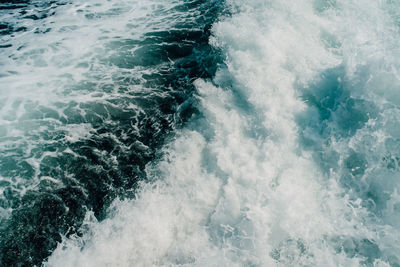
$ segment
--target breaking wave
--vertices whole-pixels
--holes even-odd
[[[127,1],[89,4],[75,2],[57,7],[55,14],[40,21],[60,26],[43,34],[35,41],[20,31],[11,38],[8,57],[7,72],[1,78],[3,87],[1,160],[8,163],[2,165],[5,224],[1,243],[3,251],[14,252],[9,242],[25,243],[29,236],[42,228],[29,228],[32,222],[22,218],[47,218],[46,209],[56,203],[63,203],[60,209],[49,209],[56,222],[62,221],[57,229],[46,232],[57,236],[46,239],[52,251],[51,257],[38,256],[35,265],[41,260],[48,266],[400,266],[400,130],[400,8],[395,1],[288,0],[284,1],[255,0],[199,1]],[[35,255],[29,242],[23,255]],[[25,39],[29,42],[18,51],[16,43]],[[44,229],[53,229],[52,220],[47,220]],[[77,45],[78,39],[87,42],[83,49]],[[12,254],[4,254],[2,260],[12,260]],[[72,187],[77,193],[62,193]],[[16,197],[8,197],[15,186]]]

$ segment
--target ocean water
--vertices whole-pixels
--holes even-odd
[[[0,265],[9,266],[368,266],[400,266],[400,3],[392,0],[283,0],[227,0],[223,1],[155,0],[89,1],[72,0],[60,2],[32,1],[1,2],[0,103],[0,207]]]
[[[145,170],[146,164],[156,158],[159,149],[175,128],[179,128],[196,112],[193,80],[200,78],[211,78],[217,69],[218,54],[208,43],[212,21],[219,9],[217,1],[127,1],[113,1],[31,1],[19,3],[1,3],[2,46],[0,56],[0,178],[0,266],[25,266],[40,265],[65,237],[84,234],[80,228],[87,212],[93,212],[98,220],[108,217],[107,209],[114,199],[133,199],[139,181],[148,180]]]

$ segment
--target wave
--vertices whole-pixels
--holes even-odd
[[[399,247],[398,147],[399,143],[397,131],[399,127],[398,69],[399,9],[392,1],[250,1],[233,0],[226,3],[232,14],[213,25],[210,43],[223,51],[224,63],[211,80],[199,79],[194,83],[198,91],[198,109],[202,115],[177,133],[174,139],[164,147],[164,158],[146,165],[147,174],[154,181],[143,184],[135,200],[114,201],[107,218],[99,223],[88,213],[84,224],[87,230],[85,236],[65,239],[47,262],[46,266],[132,266],[311,266],[397,266]]]
[[[106,210],[115,198],[121,199],[134,197],[138,182],[146,178],[145,165],[157,157],[159,149],[174,129],[179,129],[197,112],[193,102],[193,79],[212,77],[219,57],[208,44],[210,26],[219,11],[218,1],[141,1],[131,0],[114,2],[101,1],[81,1],[26,1],[15,7],[6,2],[1,4],[2,44],[0,77],[1,83],[0,112],[0,194],[0,266],[38,265],[55,249],[62,236],[82,235],[80,228],[87,211],[93,211],[98,221],[107,216]]]
[[[60,127],[65,144],[64,153],[83,155],[89,159],[81,168],[97,167],[102,170],[77,181],[85,194],[96,177],[108,173],[100,203],[93,194],[82,204],[74,231],[58,230],[51,246],[54,250],[49,258],[42,256],[44,266],[372,266],[398,266],[400,246],[399,149],[399,58],[400,8],[392,1],[350,0],[292,0],[280,1],[258,0],[228,0],[224,2],[174,1],[163,4],[152,2],[131,1],[93,5],[65,5],[62,18],[70,19],[71,14],[79,14],[84,21],[78,28],[61,43],[66,45],[70,36],[87,36],[93,62],[85,71],[89,77],[78,81],[94,82],[68,90],[70,82],[61,91],[44,89],[20,91],[26,108],[33,98],[39,108],[43,99],[58,99],[62,91],[70,105],[77,102],[80,116],[84,98],[93,97],[85,111],[105,114],[99,124],[87,119]],[[140,108],[151,122],[142,127],[130,123],[123,127],[121,113],[100,112],[101,97],[124,110],[130,107]],[[119,85],[117,78],[134,77],[138,72],[143,79],[135,86],[133,78],[124,84],[135,93],[135,99],[124,107],[121,103],[127,93],[118,91],[118,98],[99,85]],[[187,56],[169,57],[170,45],[183,43],[193,48]],[[140,178],[123,185],[112,182],[135,177],[131,172],[121,175],[124,167],[139,168]],[[136,97],[137,92],[152,94],[159,89],[163,92],[155,102]],[[151,135],[135,133],[126,146],[122,132],[140,128]],[[38,175],[37,181],[55,184],[65,181],[49,175]],[[35,64],[35,72],[40,69],[40,58],[21,57],[21,64]],[[14,86],[24,80],[10,72],[3,80]],[[192,20],[203,33],[200,39],[185,34],[193,27]],[[133,38],[121,38],[127,26],[141,33]],[[22,201],[7,221],[14,222],[19,210],[31,208]],[[171,26],[178,31],[181,19],[185,30],[171,42]],[[10,101],[8,114],[18,114],[18,101]],[[29,229],[30,222],[18,227],[8,227],[5,233],[16,233],[18,229]],[[11,138],[18,128],[8,126],[6,137]],[[76,49],[75,61],[87,54],[81,49]],[[107,149],[108,135],[118,144]],[[129,54],[136,41],[140,41],[136,54]],[[43,75],[60,70],[51,65]],[[115,121],[123,130],[119,135],[114,131]],[[21,132],[22,140],[32,140],[26,132]],[[153,127],[166,118],[166,127]],[[46,150],[40,164],[45,165],[44,157],[54,152]],[[81,76],[80,72],[60,71],[68,74]],[[29,218],[45,214],[41,209]],[[180,46],[175,53],[184,53],[185,47]],[[75,171],[72,180],[76,180],[81,172]],[[164,65],[174,70],[165,74]],[[42,138],[37,147],[43,148],[45,143]],[[82,199],[79,195],[72,195],[71,200]],[[117,11],[119,20],[115,20],[112,13]],[[131,22],[133,14],[139,15],[136,21]],[[148,45],[147,41],[156,42],[159,46]],[[72,149],[75,142],[81,150]],[[74,47],[77,39],[73,39],[70,47]],[[37,233],[35,226],[29,233]],[[40,93],[49,97],[36,97]],[[60,88],[48,86],[38,88]]]

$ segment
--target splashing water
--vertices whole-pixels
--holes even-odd
[[[399,173],[400,149],[400,77],[399,73],[400,7],[396,1],[340,0],[310,1],[229,0],[223,3],[224,13],[213,24],[209,44],[222,53],[223,62],[212,77],[199,76],[193,83],[196,90],[192,102],[198,111],[180,128],[176,128],[159,150],[159,158],[153,157],[144,164],[143,173],[147,180],[140,182],[134,198],[114,200],[102,218],[87,210],[78,234],[66,235],[44,265],[53,266],[400,266],[400,177]],[[90,130],[76,131],[68,137],[85,136]]]
[[[101,1],[83,1],[59,2],[27,1],[17,5],[10,3],[0,3],[2,53],[0,55],[0,178],[0,266],[28,266],[40,264],[61,241],[61,236],[80,235],[80,227],[87,211],[93,211],[95,216],[100,220],[106,216],[106,209],[115,198],[130,198],[134,196],[138,181],[146,179],[145,165],[156,157],[156,152],[174,128],[180,128],[196,111],[193,105],[194,79],[214,76],[218,54],[207,44],[210,26],[219,8],[218,1],[142,1],[130,0],[114,2]]]
[[[214,24],[211,44],[221,49],[225,56],[225,66],[220,68],[212,80],[197,80],[195,84],[199,94],[201,116],[183,130],[164,148],[165,158],[147,166],[148,177],[154,177],[154,182],[143,184],[136,200],[114,202],[107,219],[98,223],[88,215],[85,225],[88,230],[83,238],[64,239],[46,265],[114,266],[167,266],[174,265],[197,266],[313,266],[396,266],[400,265],[399,193],[399,84],[399,6],[389,1],[237,1],[227,2],[233,15]]]

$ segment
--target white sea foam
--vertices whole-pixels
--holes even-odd
[[[47,13],[48,17],[35,20],[23,17],[18,10],[0,13],[2,21],[10,23],[14,28],[25,27],[26,31],[16,31],[11,34],[1,36],[1,41],[12,46],[1,48],[0,59],[0,157],[5,159],[2,164],[4,179],[9,180],[12,190],[23,194],[27,187],[33,189],[40,181],[40,162],[47,156],[46,147],[56,143],[71,143],[91,138],[96,122],[102,121],[102,125],[109,124],[117,129],[113,117],[126,114],[147,116],[140,106],[135,104],[136,93],[163,94],[143,85],[144,81],[142,75],[148,75],[158,71],[161,66],[143,66],[139,64],[128,64],[124,62],[144,55],[136,56],[136,49],[143,47],[141,43],[149,32],[171,30],[183,17],[178,10],[172,9],[182,2],[172,0],[167,2],[158,0],[144,1],[135,0],[113,1],[83,1],[77,0],[55,7],[55,3],[49,6],[36,8],[43,13]],[[138,118],[131,118],[133,131],[138,130]],[[67,147],[59,145],[56,149],[60,156]],[[32,10],[26,9],[27,15],[34,12],[33,4],[38,2],[32,1]],[[125,41],[131,43],[123,45]]]
[[[228,4],[235,14],[213,25],[212,44],[221,48],[226,56],[226,66],[218,71],[213,81],[198,80],[195,84],[199,93],[200,109],[205,116],[183,130],[164,149],[164,159],[148,165],[148,176],[154,181],[142,185],[136,199],[128,201],[115,201],[110,209],[108,218],[98,223],[89,213],[83,227],[85,235],[64,240],[47,262],[47,266],[337,266],[395,266],[399,264],[400,238],[399,155],[399,61],[397,44],[399,40],[398,6],[390,2],[361,0],[341,1],[308,1],[230,0]]]
[[[117,40],[126,37],[132,40],[139,41],[143,39],[145,34],[153,30],[166,30],[173,27],[174,20],[166,18],[177,14],[165,11],[176,5],[174,1],[163,5],[158,1],[145,1],[127,0],[116,3],[108,1],[76,1],[72,3],[57,7],[53,16],[37,21],[26,20],[25,26],[29,27],[30,31],[20,33],[16,32],[14,37],[9,40],[13,47],[4,49],[0,56],[1,70],[1,97],[2,101],[0,122],[4,124],[26,119],[27,113],[34,113],[31,109],[41,105],[53,110],[55,116],[68,117],[57,103],[67,103],[74,101],[80,104],[93,102],[100,103],[117,98],[123,97],[124,91],[116,84],[105,93],[104,86],[110,85],[118,75],[122,75],[126,78],[140,80],[143,68],[139,67],[134,69],[119,67],[117,62],[109,62],[114,54],[122,51],[116,51],[111,47],[110,40]],[[132,82],[130,92],[147,89]],[[132,44],[128,55],[133,56],[134,50],[141,46]],[[42,29],[50,29],[46,34],[39,34],[33,30]],[[164,12],[165,16],[155,15]],[[146,73],[152,72],[147,68]]]

